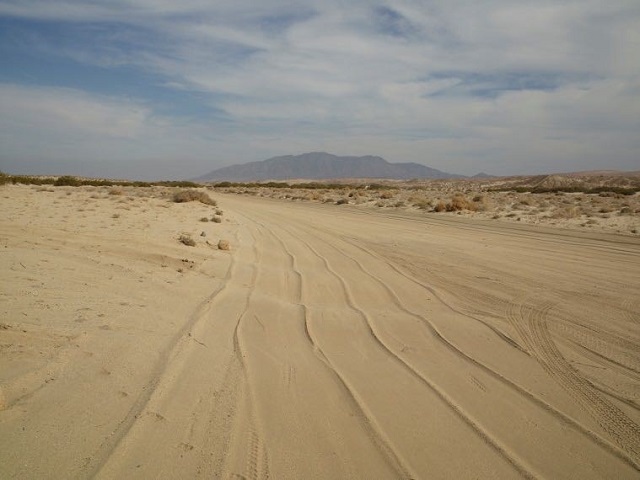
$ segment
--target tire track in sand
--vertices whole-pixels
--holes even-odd
[[[418,478],[394,448],[384,433],[371,418],[362,401],[346,379],[329,359],[313,335],[309,320],[309,310],[304,300],[306,281],[298,265],[298,258],[287,246],[283,239],[268,226],[253,218],[249,220],[260,226],[276,240],[289,258],[290,266],[299,280],[300,287],[297,293],[300,306],[302,307],[304,325],[303,326],[305,336],[311,349],[333,379],[341,392],[347,403],[356,414],[364,431],[386,461],[398,474],[398,478]]]
[[[404,307],[397,294],[379,277],[367,271],[365,267],[354,258],[349,256],[361,269],[388,291],[394,302],[400,309],[422,322],[430,333],[455,354],[475,365],[502,383],[518,393],[540,408],[556,417],[559,421],[574,429],[590,439],[595,443],[636,470],[640,472],[640,462],[625,450],[603,438],[595,432],[580,423],[570,416],[552,406],[525,388],[499,373],[467,353],[446,338],[430,320],[423,316]],[[384,263],[398,274],[432,294],[444,305],[454,312],[473,319],[474,317],[458,310],[447,302],[430,286],[415,278],[390,261],[365,247],[356,243],[353,239],[349,239],[342,237],[342,241]],[[526,332],[517,321],[514,327],[516,331]],[[527,344],[528,336],[523,341]],[[508,343],[513,344],[510,338]],[[529,354],[528,350],[523,352]]]
[[[231,256],[229,268],[219,286],[204,300],[198,305],[188,320],[171,339],[166,346],[159,354],[159,358],[151,373],[149,381],[143,386],[140,393],[127,414],[109,436],[103,441],[98,449],[83,466],[83,474],[89,477],[95,477],[110,458],[144,411],[161,383],[171,361],[183,350],[187,348],[190,341],[189,332],[200,323],[204,321],[213,308],[216,300],[229,285],[236,267],[235,259]]]
[[[244,386],[241,410],[236,416],[235,420],[234,435],[236,443],[243,442],[244,446],[235,445],[235,452],[230,452],[225,470],[228,477],[240,477],[248,480],[269,479],[269,467],[268,454],[257,424],[255,406],[249,373],[249,369],[245,359],[247,355],[246,349],[242,344],[240,332],[243,323],[250,312],[252,300],[257,289],[257,282],[262,265],[262,252],[258,245],[257,236],[252,232],[253,242],[253,262],[250,263],[252,271],[250,281],[247,287],[248,291],[247,301],[243,311],[238,317],[233,333],[233,352],[240,367],[242,382]],[[244,456],[244,474],[239,474],[235,471],[240,465],[239,460]]]
[[[518,330],[531,353],[538,361],[548,374],[558,382],[592,417],[596,422],[622,450],[626,452],[637,465],[640,460],[640,427],[621,410],[601,396],[595,387],[577,372],[563,356],[555,344],[549,332],[547,325],[547,318],[550,310],[554,307],[554,303],[547,301],[536,304],[527,303],[528,296],[511,303],[506,313],[508,319]]]
[[[444,391],[424,376],[412,365],[407,362],[387,345],[373,326],[368,314],[359,307],[354,300],[352,293],[345,279],[335,271],[327,258],[319,253],[316,249],[303,239],[286,228],[281,226],[281,228],[304,244],[318,259],[324,263],[325,267],[341,284],[348,302],[348,306],[360,317],[373,342],[390,358],[431,391],[487,445],[506,461],[516,471],[525,478],[536,479],[537,475],[518,458],[496,439],[491,436],[489,432],[473,419]],[[340,250],[332,246],[338,253],[343,254]]]

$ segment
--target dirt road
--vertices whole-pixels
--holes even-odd
[[[247,479],[378,478],[638,478],[640,474],[640,243],[638,239],[440,218],[427,215],[378,213],[345,206],[292,203],[236,196],[218,198],[232,224],[232,250],[225,270],[188,317],[175,322],[183,329],[146,368],[142,388],[121,413],[114,412],[110,430],[94,441],[92,453],[83,461],[66,454],[78,478],[243,478]],[[6,470],[10,477],[21,472],[17,464]]]

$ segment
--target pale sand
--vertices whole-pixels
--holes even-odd
[[[173,204],[158,191],[125,189],[123,195],[108,195],[106,188],[42,188],[8,185],[0,188],[0,478],[244,478],[249,479],[520,478],[639,478],[640,465],[640,239],[425,214],[367,210],[352,207],[217,195],[225,220],[220,223],[198,221],[216,210],[198,203]],[[191,248],[176,241],[183,232],[198,243]],[[230,240],[230,251],[217,250],[219,239]]]

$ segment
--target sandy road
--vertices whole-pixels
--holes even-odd
[[[219,356],[208,361],[227,365],[227,376],[220,381],[216,406],[197,414],[196,426],[182,433],[185,445],[202,455],[208,441],[213,455],[186,463],[197,473],[230,478],[568,478],[637,477],[640,458],[638,426],[639,330],[633,311],[624,304],[639,292],[640,245],[525,229],[510,231],[500,227],[375,215],[334,207],[289,204],[228,197],[224,204],[239,219],[238,246],[227,284],[212,304],[210,318],[203,322],[200,340]],[[161,447],[168,430],[150,442],[159,427],[151,420],[134,426],[98,473],[105,478],[131,472],[136,459],[145,458],[141,476],[159,474],[177,466],[172,454]],[[152,399],[167,420],[193,410],[184,401],[186,396],[201,406],[213,387],[197,380],[207,361],[194,344],[176,371]],[[186,427],[178,421],[165,429]]]
[[[640,474],[640,242],[622,237],[600,236],[419,216],[364,212],[351,207],[288,203],[225,195],[220,200],[229,216],[236,220],[234,247],[225,276],[189,318],[189,335],[176,342],[147,377],[148,389],[79,471],[77,477],[129,478],[637,478]]]

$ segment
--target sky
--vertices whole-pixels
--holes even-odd
[[[640,170],[640,2],[636,0],[521,1],[517,0],[348,0],[303,1],[299,0],[0,0],[0,170],[10,173],[37,174],[68,174],[143,179],[179,179],[196,177],[223,166],[312,151],[324,151],[340,155],[379,155],[391,162],[415,162],[452,173],[472,175],[482,171],[502,175],[530,174],[601,169]]]

